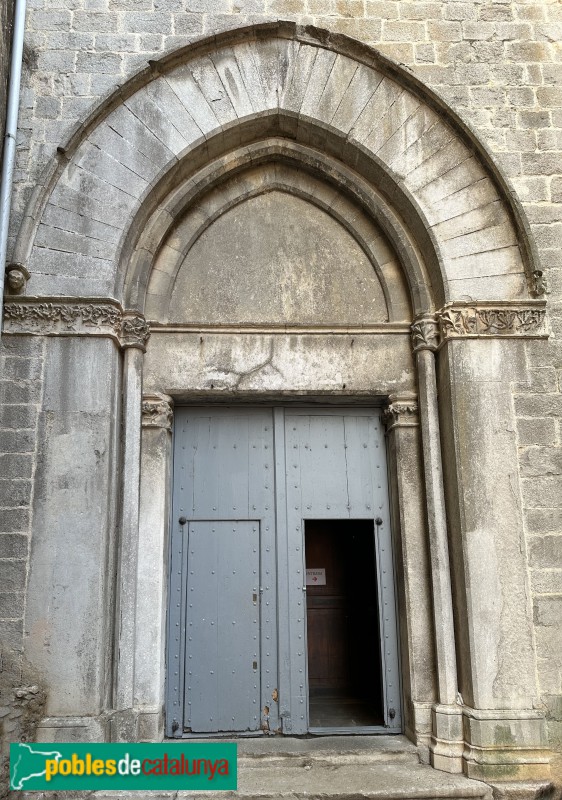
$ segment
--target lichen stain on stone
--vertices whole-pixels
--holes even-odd
[[[516,740],[509,726],[501,725],[496,725],[494,729],[494,740],[495,744],[502,745],[515,744]]]

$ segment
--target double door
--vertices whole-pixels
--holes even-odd
[[[384,438],[377,410],[361,408],[244,407],[180,408],[176,414],[174,441],[174,482],[169,580],[167,678],[167,735],[175,736],[268,731],[290,734],[344,730],[397,732],[401,730],[400,701],[392,552],[386,478]]]

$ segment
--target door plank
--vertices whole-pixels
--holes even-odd
[[[223,521],[199,522],[189,524],[187,599],[187,629],[186,724],[194,732],[259,730],[259,605],[252,600],[259,586],[259,527],[257,522]]]

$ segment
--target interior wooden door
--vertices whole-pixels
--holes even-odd
[[[305,552],[307,575],[307,642],[310,728],[377,726],[384,722],[382,676],[380,654],[380,636],[374,526],[372,520],[308,520],[305,524]]]
[[[349,665],[346,653],[349,610],[347,600],[344,564],[338,557],[337,531],[331,523],[326,521],[313,521],[306,525],[306,567],[321,573],[322,577],[319,585],[308,583],[307,592],[308,681],[310,690],[346,690],[350,683]]]

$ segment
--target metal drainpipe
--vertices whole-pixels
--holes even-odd
[[[2,328],[4,283],[11,203],[12,188],[16,149],[16,141],[20,95],[26,8],[26,0],[16,0],[14,11],[14,21],[8,90],[8,94],[2,172],[0,187],[0,337]]]

